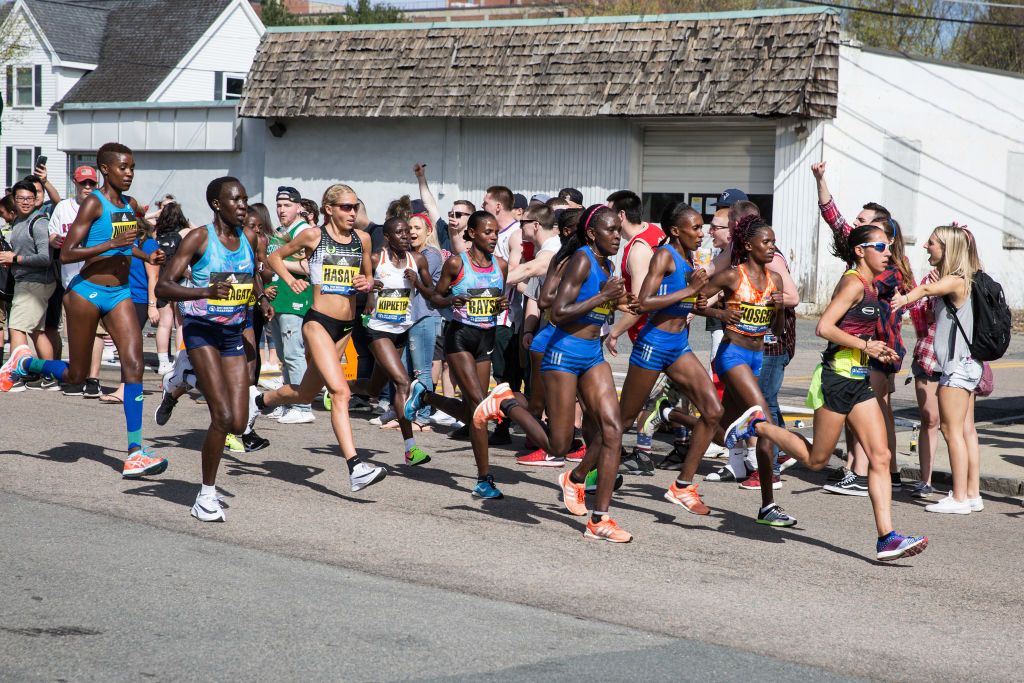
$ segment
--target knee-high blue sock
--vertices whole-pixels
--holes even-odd
[[[129,453],[133,449],[141,448],[142,434],[143,396],[143,385],[139,383],[125,383],[123,405],[125,418]]]
[[[69,367],[69,363],[58,360],[45,360],[34,358],[29,358],[21,363],[21,370],[25,370],[31,373],[45,375],[49,375],[61,382],[65,380],[65,375]]]

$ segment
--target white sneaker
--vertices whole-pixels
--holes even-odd
[[[197,519],[204,522],[226,522],[226,517],[220,502],[219,496],[208,496],[204,497],[200,493],[191,509],[191,515]]]
[[[294,407],[287,410],[278,420],[280,424],[298,424],[311,423],[315,421],[315,417],[310,410],[300,410]]]
[[[157,374],[162,376],[168,373],[172,370],[174,366],[173,362],[168,361],[165,359],[160,361],[158,369],[156,370]]]
[[[962,502],[957,502],[952,496],[948,496],[935,503],[925,506],[925,510],[929,512],[966,515],[971,513],[972,509],[970,504],[966,501]]]
[[[429,419],[434,425],[449,427],[454,425],[457,419],[441,410],[437,410]]]
[[[350,475],[351,491],[356,492],[380,481],[386,477],[388,471],[383,467],[374,467],[364,462],[359,462],[354,468]]]
[[[705,451],[704,458],[721,458],[728,454],[728,450],[712,442]]]
[[[280,377],[261,377],[257,385],[268,391],[272,391],[280,388],[283,386],[283,382]]]
[[[397,419],[397,416],[394,411],[389,408],[389,409],[380,415],[370,419],[369,424],[382,427],[391,421]]]
[[[286,412],[286,408],[283,406],[279,406],[275,408],[265,416],[270,419],[279,420]]]
[[[978,512],[983,511],[984,505],[982,497],[980,495],[975,498],[967,498],[967,502],[972,512]]]

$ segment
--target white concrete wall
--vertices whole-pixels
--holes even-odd
[[[250,69],[264,29],[246,1],[236,0],[214,23],[190,53],[186,55],[165,82],[154,91],[149,100],[156,102],[208,101],[214,99],[215,89],[215,72],[221,72],[244,77]]]
[[[829,162],[827,178],[843,213],[851,219],[865,202],[876,201],[888,207],[915,243],[907,249],[918,278],[927,271],[923,244],[934,227],[955,220],[967,224],[975,233],[987,271],[1003,285],[1012,308],[1024,308],[1024,270],[1018,266],[1024,251],[1004,249],[1004,232],[1024,239],[1024,205],[1010,184],[1024,182],[1007,172],[1024,151],[1024,78],[873,53],[843,45],[840,52],[839,109],[836,119],[825,125],[822,157]],[[818,249],[819,283],[835,283],[843,267],[823,246]],[[830,286],[818,287],[819,304],[830,294]],[[826,238],[829,231],[822,229],[819,236]]]

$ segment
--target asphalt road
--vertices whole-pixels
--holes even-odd
[[[874,532],[867,501],[821,493],[822,474],[790,470],[776,499],[801,522],[792,530],[772,530],[754,524],[759,495],[726,484],[701,486],[713,515],[694,517],[660,498],[672,475],[629,479],[613,503],[613,515],[636,539],[624,547],[585,541],[582,522],[566,514],[558,498],[557,471],[517,468],[510,449],[495,449],[493,471],[507,498],[481,503],[468,495],[476,474],[467,444],[429,433],[419,439],[435,460],[415,470],[403,466],[400,436],[356,420],[356,438],[363,454],[392,469],[385,482],[352,494],[325,413],[313,425],[289,426],[262,420],[257,428],[274,443],[266,451],[224,459],[219,484],[230,504],[227,524],[200,524],[187,514],[198,487],[199,448],[208,419],[205,407],[184,399],[167,427],[157,428],[149,417],[157,395],[148,395],[145,437],[172,461],[168,472],[149,481],[122,481],[119,475],[125,437],[120,409],[50,392],[0,396],[0,525],[5,543],[0,563],[0,678],[7,680],[233,679],[460,680],[488,675],[515,680],[598,678],[602,680],[875,678],[1020,680],[1024,659],[1017,640],[1024,604],[1018,550],[1023,510],[1016,499],[988,498],[985,512],[964,517],[930,515],[915,502],[896,496],[897,528],[931,536],[928,552],[892,566],[873,561]],[[146,387],[155,392],[158,380],[150,373]]]

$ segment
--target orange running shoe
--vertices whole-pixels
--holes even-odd
[[[152,457],[152,451],[148,449],[144,448],[131,455],[124,463],[122,476],[127,479],[143,477],[143,476],[160,474],[167,469],[168,463],[167,458]]]
[[[627,543],[632,541],[632,535],[618,527],[617,523],[607,515],[603,515],[600,522],[595,524],[592,519],[588,521],[586,530],[583,535],[588,539],[601,540],[616,543]]]
[[[709,515],[710,509],[702,502],[697,483],[686,487],[680,487],[674,480],[668,491],[664,494],[664,498],[670,502],[683,506],[688,511],[694,514],[701,515]]]
[[[581,462],[585,456],[587,451],[586,444],[579,440],[574,440],[570,448],[572,448],[565,458],[567,462]]]
[[[559,475],[558,480],[562,490],[563,501],[568,511],[572,514],[578,516],[582,516],[587,514],[587,510],[585,502],[585,483],[578,484],[572,481],[570,477],[572,470],[563,472]]]
[[[18,367],[20,363],[24,358],[31,357],[31,351],[29,347],[23,344],[16,347],[12,350],[8,359],[0,368],[0,392],[9,392],[13,385],[14,380],[13,375],[18,372]]]
[[[488,422],[495,421],[500,423],[505,416],[500,408],[500,404],[505,400],[515,398],[508,383],[501,383],[494,388],[474,410],[473,419],[474,425],[481,429],[485,428]]]

